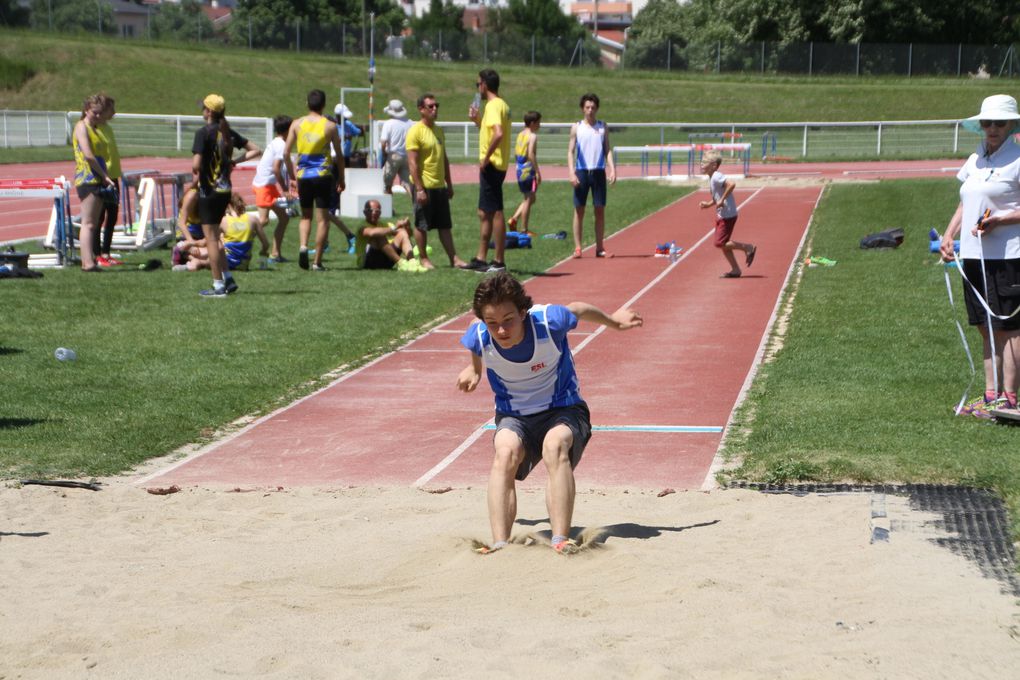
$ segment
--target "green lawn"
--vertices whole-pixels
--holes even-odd
[[[437,271],[419,275],[355,270],[353,255],[327,253],[325,263],[331,270],[321,275],[301,271],[294,262],[280,265],[274,270],[240,273],[241,292],[227,301],[201,300],[196,292],[210,285],[209,273],[175,273],[166,268],[148,273],[129,265],[108,273],[84,276],[75,269],[46,271],[43,279],[2,281],[0,300],[6,322],[0,338],[0,384],[6,388],[0,402],[0,478],[35,476],[85,476],[114,474],[203,437],[241,416],[265,413],[321,386],[321,376],[342,366],[351,368],[394,347],[401,337],[419,332],[440,318],[466,312],[478,275],[449,269],[439,244],[435,242]],[[607,230],[616,231],[689,191],[642,181],[623,181],[612,190],[612,206],[607,212]],[[545,184],[534,210],[533,227],[544,233],[570,229],[569,185],[563,182]],[[511,269],[524,278],[540,272],[572,253],[573,243],[569,240],[536,239],[533,249],[508,252]],[[457,251],[468,257],[477,245],[476,188],[464,184],[453,203]],[[77,351],[77,362],[57,362],[52,353],[61,345]],[[286,254],[295,255],[297,223],[291,223]],[[130,257],[134,265],[154,255],[146,252]],[[154,251],[168,265],[169,251]]]
[[[599,92],[605,119],[619,122],[822,121],[947,119],[971,116],[983,97],[1002,91],[1002,83],[961,78],[863,78],[693,74],[670,72],[495,65],[502,77],[502,93],[518,116],[529,109],[542,110],[546,121],[569,122],[578,118],[577,101],[583,91]],[[281,112],[301,113],[307,90],[319,86],[333,99],[342,87],[367,87],[367,59],[330,55],[163,44],[36,33],[0,29],[0,56],[24,65],[33,73],[23,84],[0,90],[4,108],[38,110],[78,110],[85,95],[102,90],[116,97],[120,112],[176,114],[196,114],[200,97],[211,91],[221,92],[228,101],[227,115],[271,116]],[[376,83],[377,111],[392,97],[411,103],[424,91],[435,92],[444,106],[443,120],[463,120],[475,90],[477,65],[379,59]],[[168,65],[186,69],[168,77]]]
[[[772,343],[778,351],[759,373],[728,442],[727,454],[743,462],[729,477],[780,483],[799,480],[958,483],[992,488],[1005,496],[1012,510],[1015,534],[1020,508],[1020,452],[1017,429],[950,415],[970,380],[970,372],[953,318],[964,320],[958,277],[952,279],[959,309],[953,314],[945,288],[943,268],[928,250],[928,229],[943,230],[959,199],[955,180],[891,181],[862,185],[831,185],[814,218],[809,248],[812,253],[839,261],[835,267],[805,268],[795,291],[787,332]],[[897,226],[908,232],[904,244],[896,250],[860,250],[858,243],[862,235]],[[980,339],[976,332],[969,332],[970,347],[980,358]],[[971,397],[983,390],[983,376],[979,376]]]

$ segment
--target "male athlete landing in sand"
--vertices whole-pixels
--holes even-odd
[[[576,301],[568,305],[534,305],[521,284],[505,271],[482,281],[475,290],[472,308],[479,320],[472,324],[460,341],[471,353],[471,363],[458,375],[458,389],[469,393],[477,387],[484,366],[495,397],[496,413],[495,453],[488,484],[488,509],[494,544],[477,549],[484,554],[506,547],[517,510],[515,479],[523,481],[538,462],[544,460],[548,473],[546,501],[552,532],[552,547],[559,553],[576,551],[578,545],[569,539],[575,495],[574,470],[591,435],[589,410],[581,395],[566,334],[576,326],[579,319],[624,331],[642,325],[642,318],[634,310],[622,309],[610,315],[589,304]]]

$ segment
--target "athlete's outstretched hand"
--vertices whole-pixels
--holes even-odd
[[[610,316],[616,322],[618,330],[627,330],[633,328],[643,326],[643,320],[639,313],[630,309],[620,309]]]

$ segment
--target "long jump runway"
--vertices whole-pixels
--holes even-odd
[[[576,473],[578,486],[698,489],[706,482],[725,427],[759,356],[780,295],[804,237],[822,188],[768,188],[736,192],[742,212],[735,231],[735,239],[757,243],[757,259],[741,279],[718,278],[728,268],[712,241],[712,214],[697,207],[705,191],[688,195],[606,240],[614,259],[595,259],[590,247],[579,260],[566,260],[525,285],[536,302],[590,301],[609,312],[627,304],[641,312],[645,327],[621,333],[582,322],[571,337],[583,395],[590,405],[595,432]],[[492,396],[485,379],[474,394],[458,392],[455,379],[469,359],[458,340],[473,318],[469,313],[452,320],[311,395],[261,419],[236,434],[138,482],[146,485],[263,486],[419,485],[428,487],[485,484],[491,459]],[[654,244],[674,239],[686,252],[677,263],[652,256]],[[541,468],[526,483],[545,484]]]

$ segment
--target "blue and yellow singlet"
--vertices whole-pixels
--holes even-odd
[[[331,176],[332,172],[329,151],[330,143],[324,132],[328,121],[325,117],[321,117],[316,121],[312,122],[306,118],[301,121],[297,131],[296,148],[298,160],[298,166],[296,172],[298,179],[308,179]]]

